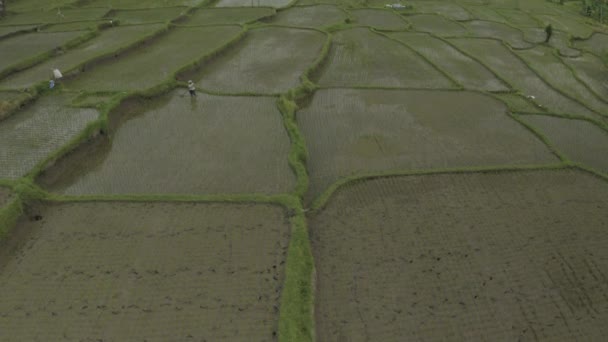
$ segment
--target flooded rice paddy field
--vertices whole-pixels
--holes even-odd
[[[608,333],[608,257],[605,246],[608,240],[608,28],[583,17],[573,2],[562,5],[541,0],[410,0],[406,9],[391,9],[381,0],[88,0],[14,0],[0,23],[0,232],[11,231],[0,242],[0,340],[228,340],[233,341],[600,340]],[[47,85],[56,67],[65,75],[52,90]],[[198,96],[189,96],[186,81],[194,80]],[[551,39],[545,43],[547,25],[554,27]],[[16,225],[14,216],[22,204],[24,209]]]

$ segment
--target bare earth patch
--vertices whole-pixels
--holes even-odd
[[[414,176],[367,181],[340,190],[324,209],[309,220],[317,271],[316,314],[317,341],[515,341],[520,340],[568,341],[579,340],[600,341],[608,332],[608,248],[608,184],[586,173],[563,170],[489,174]]]
[[[137,340],[160,341],[276,341],[277,313],[284,272],[283,268],[290,230],[281,208],[264,205],[129,203],[105,202],[48,205],[34,210],[41,220],[22,220],[14,230],[19,233],[7,241],[0,252],[0,339],[28,341],[41,340],[103,340],[118,341]]]

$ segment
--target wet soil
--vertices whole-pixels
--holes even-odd
[[[358,183],[338,191],[322,211],[310,217],[309,225],[316,264],[316,328],[318,341],[403,341],[450,340],[505,341],[526,340],[569,341],[582,339],[600,341],[608,332],[608,251],[605,247],[608,241],[608,184],[587,173],[567,171],[538,171],[513,173],[419,176],[384,179]]]
[[[35,219],[23,218],[13,231],[19,233],[6,240],[0,251],[0,340],[98,340],[119,341],[136,340],[159,341],[276,341],[278,310],[286,251],[289,238],[289,226],[281,208],[263,205],[132,203],[107,202],[103,203],[68,203],[31,208],[30,213]]]

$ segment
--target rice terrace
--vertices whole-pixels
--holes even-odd
[[[608,334],[608,0],[0,0],[0,341],[317,341],[321,342],[392,341],[605,341]]]

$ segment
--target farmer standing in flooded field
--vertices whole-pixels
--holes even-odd
[[[189,80],[188,83],[188,89],[191,96],[192,97],[196,97],[196,89],[194,84],[192,80]]]

